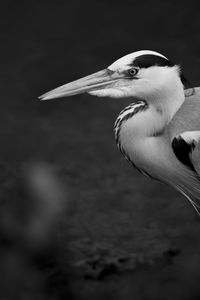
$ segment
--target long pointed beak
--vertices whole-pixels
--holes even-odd
[[[101,89],[110,85],[122,77],[123,76],[118,73],[107,69],[105,69],[90,75],[82,78],[61,86],[57,88],[46,93],[39,97],[40,100],[49,100],[54,98],[58,98],[70,96],[83,93]]]

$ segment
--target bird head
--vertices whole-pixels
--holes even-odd
[[[130,97],[134,97],[146,99],[161,91],[167,92],[168,89],[173,89],[175,79],[177,79],[181,82],[180,68],[171,62],[164,56],[158,52],[146,50],[142,50],[127,55],[117,60],[105,69],[67,84],[65,84],[39,97],[42,100],[46,100],[70,96],[83,93],[87,93],[101,97],[123,98]],[[183,88],[182,84],[179,85]]]

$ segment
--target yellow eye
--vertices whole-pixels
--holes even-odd
[[[132,68],[128,70],[129,75],[132,77],[133,77],[138,73],[139,69],[138,67],[132,67]]]

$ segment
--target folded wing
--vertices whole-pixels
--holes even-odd
[[[180,191],[185,195],[200,215],[200,150],[200,89],[199,87],[192,90],[186,90],[186,97],[184,103],[175,115],[172,120],[168,126],[167,130],[167,134],[170,139],[172,148],[175,154],[178,159],[188,170],[193,171],[187,177],[182,174],[181,182],[181,187]]]

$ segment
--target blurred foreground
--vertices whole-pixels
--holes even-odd
[[[69,206],[66,192],[63,186],[59,181],[52,166],[42,163],[37,163],[26,166],[17,177],[9,171],[9,180],[1,193],[0,214],[0,299],[60,299],[68,296],[67,287],[67,275],[62,274],[63,271],[59,262],[59,249],[57,239],[58,225],[64,208]],[[63,284],[64,288],[59,289]]]
[[[76,204],[71,201],[70,194],[64,185],[61,174],[52,165],[45,163],[30,163],[23,167],[17,175],[1,165],[2,174],[5,176],[1,183],[0,220],[0,299],[8,300],[21,299],[56,299],[76,299],[80,300],[89,299],[114,299],[118,300],[127,299],[175,299],[180,300],[199,299],[200,295],[199,281],[200,277],[200,258],[198,254],[200,249],[200,243],[195,242],[195,235],[198,234],[199,219],[196,217],[196,228],[186,223],[179,232],[178,242],[176,232],[169,228],[160,232],[158,227],[152,221],[145,227],[136,230],[137,236],[132,231],[132,239],[128,237],[131,227],[129,217],[121,215],[118,219],[119,225],[115,224],[113,228],[116,233],[112,235],[107,227],[112,225],[113,220],[106,219],[106,214],[101,221],[101,227],[95,229],[96,237],[92,236],[92,228],[85,223],[85,237],[72,228],[73,220],[83,222],[78,215]],[[140,248],[136,248],[142,243],[137,239],[146,239],[146,243]],[[187,244],[183,252],[181,247]],[[123,224],[128,227],[123,228]]]

